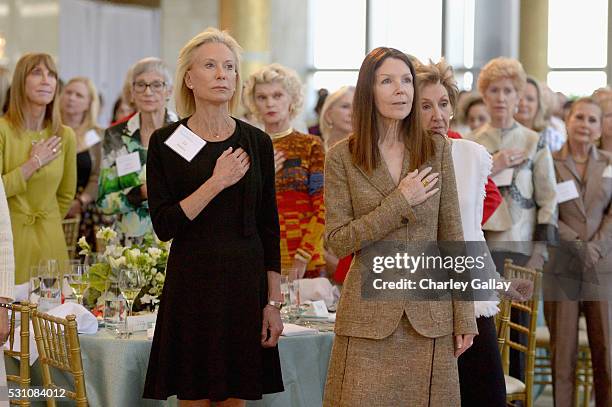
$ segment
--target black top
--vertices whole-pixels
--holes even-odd
[[[80,191],[86,188],[90,178],[92,169],[92,161],[89,149],[77,154],[77,191]]]
[[[262,310],[267,302],[267,270],[280,271],[279,227],[274,186],[274,164],[272,143],[266,133],[236,119],[236,131],[225,141],[207,142],[190,163],[164,143],[179,125],[188,125],[185,119],[154,132],[149,145],[147,165],[147,190],[152,223],[157,236],[163,240],[173,239],[151,353],[144,395],[149,398],[165,399],[171,395],[177,395],[179,399],[203,399],[222,400],[226,398],[259,399],[262,394],[282,391],[282,379],[277,348],[265,349],[261,347]],[[191,222],[178,204],[211,177],[218,157],[229,147],[242,147],[252,160],[250,168],[241,180],[222,191]]]

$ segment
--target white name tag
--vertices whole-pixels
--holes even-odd
[[[498,187],[503,186],[507,186],[511,185],[514,169],[512,168],[507,168],[492,176],[493,180]]]
[[[612,166],[610,165],[608,165],[602,174],[603,178],[612,178]]]
[[[557,203],[561,203],[575,199],[579,197],[579,193],[578,192],[575,184],[573,180],[563,182],[556,184]]]
[[[123,155],[116,158],[117,174],[120,177],[132,173],[141,171],[142,166],[140,161],[139,152],[134,152],[129,154]]]
[[[189,162],[193,159],[198,152],[206,145],[206,141],[201,138],[181,124],[170,137],[165,142],[165,144],[182,157]]]
[[[95,130],[90,130],[84,134],[85,144],[87,148],[91,147],[97,144],[103,140],[101,138]]]

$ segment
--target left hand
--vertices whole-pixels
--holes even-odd
[[[78,199],[74,199],[66,216],[66,218],[73,218],[82,213],[82,205],[80,200]]]
[[[263,318],[261,336],[261,345],[265,348],[270,348],[276,346],[283,329],[283,324],[280,316],[280,312],[281,311],[270,305],[266,305],[263,310]]]
[[[584,265],[587,271],[593,270],[599,261],[601,257],[598,250],[595,247],[593,242],[588,242],[585,247],[584,260]]]
[[[515,278],[507,280],[511,283],[508,291],[502,291],[501,293],[502,297],[515,301],[523,302],[528,300],[532,297],[534,288],[532,281],[525,279]]]
[[[299,279],[303,278],[304,275],[306,271],[307,265],[308,263],[300,259],[294,258],[293,266],[292,266],[295,271],[295,278]]]
[[[542,270],[545,262],[544,259],[543,255],[538,252],[534,252],[525,266],[527,268],[535,269],[538,270]]]
[[[455,335],[455,349],[454,356],[457,358],[472,346],[475,335],[473,334],[464,334],[460,335]]]

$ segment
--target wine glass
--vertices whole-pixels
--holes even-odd
[[[132,316],[132,309],[134,301],[145,284],[144,277],[141,271],[130,269],[121,269],[120,271],[118,280],[119,284],[119,288],[128,305],[128,316]],[[127,324],[127,317],[126,322]]]
[[[74,292],[75,296],[77,300],[77,303],[82,304],[83,300],[83,294],[89,284],[89,266],[82,264],[72,264],[71,266],[70,273],[66,277],[70,286]]]
[[[59,275],[59,265],[58,261],[54,259],[42,260],[39,270],[40,274],[40,287],[41,297],[40,301],[41,303],[39,308],[44,311],[52,308],[57,305],[61,304],[61,298],[60,291],[61,291]]]

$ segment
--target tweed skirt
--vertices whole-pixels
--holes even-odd
[[[457,364],[454,354],[453,336],[449,335],[437,338],[427,338],[417,333],[404,315],[394,333],[380,340],[337,335],[333,346],[325,390],[323,407],[426,407],[447,407],[460,406],[460,395]]]

